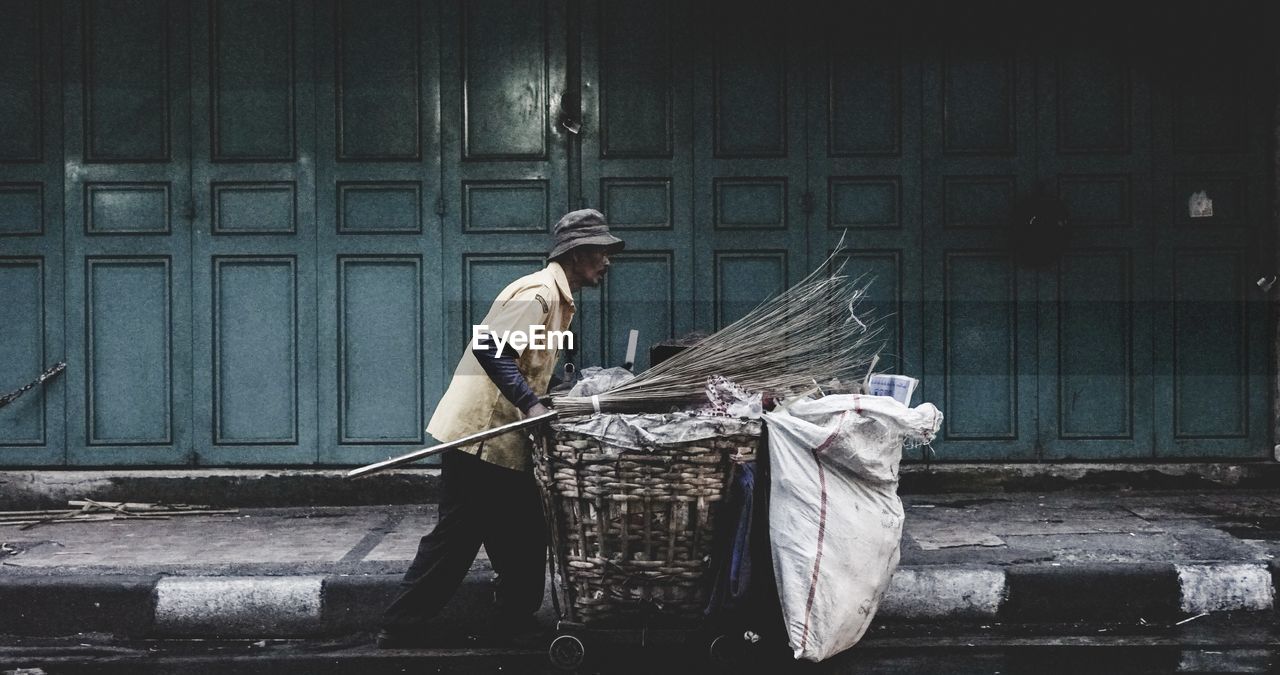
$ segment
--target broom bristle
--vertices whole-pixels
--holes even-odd
[[[672,408],[706,401],[705,384],[711,375],[724,376],[746,390],[784,395],[810,389],[816,384],[835,378],[845,383],[860,381],[880,348],[880,319],[859,312],[870,281],[845,277],[842,264],[832,269],[832,264],[841,251],[843,239],[826,261],[796,285],[769,299],[738,320],[691,347],[645,371],[625,383],[596,397],[600,412],[667,412]],[[564,417],[587,415],[597,411],[592,398],[560,396],[555,399],[554,406]]]

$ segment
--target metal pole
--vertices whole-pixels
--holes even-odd
[[[445,443],[417,450],[400,456],[364,466],[350,471],[346,474],[345,478],[353,478],[367,475],[397,466],[415,461],[510,432],[522,429],[552,420],[559,416],[559,411],[551,411],[546,413],[514,422]]]

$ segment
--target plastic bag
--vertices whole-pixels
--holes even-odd
[[[552,427],[594,437],[604,442],[604,451],[611,454],[626,450],[644,452],[659,448],[686,444],[729,436],[759,436],[763,423],[759,420],[686,412],[656,414],[597,414],[570,422],[555,423]]]
[[[835,395],[815,400],[803,400],[784,410],[767,413],[771,470],[769,521],[773,564],[790,645],[796,658],[820,662],[854,645],[867,630],[899,561],[904,510],[896,492],[902,447],[930,443],[941,424],[942,414],[929,402],[912,408],[885,396]]]
[[[633,373],[624,368],[618,367],[605,368],[597,366],[584,368],[581,372],[580,377],[566,395],[574,397],[588,397],[606,392],[618,386],[635,377]]]
[[[759,418],[763,415],[762,394],[758,392],[748,392],[729,379],[719,375],[715,375],[708,378],[706,389],[708,403],[704,409],[712,413],[725,415],[733,417],[754,418]]]

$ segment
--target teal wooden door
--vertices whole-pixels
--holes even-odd
[[[921,272],[923,267],[921,105],[922,50],[917,36],[918,25],[889,6],[862,11],[857,22],[824,21],[820,39],[806,41],[808,132],[807,201],[811,208],[808,223],[811,265],[817,265],[844,236],[846,272],[870,282],[869,297],[864,307],[880,318],[884,346],[876,369],[882,372],[901,373],[919,377],[924,373]]]
[[[999,459],[1028,460],[1037,458],[1036,271],[1020,265],[1009,250],[1006,232],[1015,199],[1036,185],[1034,61],[1028,44],[1018,31],[1005,31],[999,13],[948,7],[931,22],[923,64],[922,157],[923,268],[924,358],[921,392],[924,400],[936,402],[946,415],[938,451],[947,460]]]
[[[806,220],[803,206],[806,151],[804,130],[805,72],[797,51],[803,43],[804,22],[796,15],[765,6],[713,3],[700,6],[694,23],[710,29],[704,39],[695,39],[693,103],[694,253],[696,264],[692,279],[697,325],[708,332],[724,327],[807,274],[810,268]]]
[[[132,465],[185,464],[194,461],[192,446],[191,202],[189,152],[188,4],[161,0],[111,2],[64,2],[62,21],[65,122],[63,126],[65,173],[63,196],[66,258],[67,388],[67,461],[79,465],[128,464]]]
[[[317,7],[317,110],[316,269],[318,305],[319,460],[324,463],[361,463],[396,455],[425,443],[426,414],[443,389],[441,361],[450,350],[443,346],[442,296],[450,287],[441,274],[442,224],[438,208],[444,194],[441,183],[440,64],[442,25],[439,3],[406,1],[368,3],[328,0]]]
[[[1039,445],[1042,459],[1086,460],[1152,457],[1154,448],[1153,332],[1157,299],[1153,276],[1155,229],[1152,222],[1151,89],[1150,55],[1125,35],[1132,18],[1121,16],[1104,28],[1064,9],[1055,18],[1056,32],[1037,55],[1038,188],[1045,196],[1061,200],[1070,215],[1070,248],[1038,271]]]
[[[1045,36],[1029,30],[999,2],[919,16],[889,8],[861,9],[852,23],[845,8],[828,8],[805,24],[827,27],[817,35],[794,35],[795,18],[709,5],[694,9],[658,3],[644,9],[605,0],[584,5],[581,24],[583,113],[581,204],[602,207],[633,244],[618,260],[596,320],[586,315],[587,348],[615,361],[630,326],[659,335],[683,333],[690,302],[694,329],[714,330],[811,267],[848,231],[849,271],[873,276],[872,307],[888,319],[881,368],[921,377],[923,398],[940,403],[948,419],[937,448],[941,460],[1101,460],[1174,456],[1261,456],[1266,450],[1262,317],[1260,298],[1244,295],[1242,283],[1261,264],[1205,249],[1210,238],[1177,243],[1192,230],[1160,228],[1161,214],[1190,195],[1162,196],[1161,116],[1235,100],[1229,92],[1209,92],[1200,103],[1182,104],[1160,93],[1163,53],[1150,54],[1147,36],[1162,30],[1134,12],[1118,13],[1107,31],[1065,7]],[[1175,341],[1187,331],[1173,320],[1194,301],[1214,309],[1238,350],[1196,364],[1215,372],[1222,417],[1208,405],[1207,391],[1174,371]],[[1070,214],[1070,240],[1047,264],[1033,264],[1011,249],[1009,230],[1020,203],[1033,195],[1060,201]],[[1265,177],[1262,152],[1211,155],[1221,172],[1244,171],[1241,187]],[[1184,435],[1173,416],[1181,409],[1200,411],[1202,425],[1233,424],[1233,430]],[[1263,229],[1233,216],[1226,231],[1257,239]],[[1214,282],[1174,285],[1173,271],[1208,275]],[[1210,63],[1246,63],[1247,56],[1222,51]],[[705,40],[685,35],[684,25],[708,26]],[[1194,257],[1194,265],[1173,265],[1172,250]],[[1204,296],[1180,300],[1175,289],[1193,287]],[[1246,190],[1225,190],[1228,205]],[[1230,129],[1229,120],[1203,121]]]
[[[1239,16],[1205,10],[1192,26],[1179,21],[1157,22],[1137,10],[1117,11],[1106,29],[1063,8],[1053,20],[1058,30],[1038,60],[1038,171],[1042,184],[1064,202],[1071,216],[1072,244],[1055,265],[1039,273],[1040,457],[1051,459],[1266,457],[1269,422],[1265,296],[1251,283],[1269,269],[1264,193],[1267,171],[1263,152],[1267,108],[1274,89],[1266,64],[1250,57],[1243,46],[1265,39],[1255,28],[1243,30]],[[1189,200],[1201,190],[1214,200],[1213,216],[1193,217]],[[1266,25],[1262,6],[1251,6],[1252,26]],[[1135,33],[1162,36],[1158,41],[1133,39]]]
[[[612,257],[610,272],[599,292],[585,291],[581,317],[582,363],[618,366],[624,362],[629,330],[639,330],[635,369],[648,368],[648,346],[694,330],[692,286],[694,259],[692,104],[692,50],[689,31],[694,8],[677,2],[635,3],[604,1],[583,3],[580,26],[582,111],[580,205],[600,209],[627,244],[624,251]]]
[[[1140,10],[1111,11],[1105,28],[1072,6],[1049,18],[1053,33],[1033,37],[996,6],[942,14],[927,43],[939,46],[925,57],[923,85],[924,262],[924,397],[939,403],[948,416],[938,449],[941,460],[1104,460],[1129,458],[1216,457],[1259,458],[1269,455],[1266,306],[1251,282],[1269,270],[1264,195],[1266,102],[1275,98],[1267,67],[1242,48],[1264,38],[1239,34],[1240,10],[1203,14],[1194,25],[1154,22]],[[1045,265],[1031,265],[1009,248],[1005,226],[1027,227],[1019,202],[1034,194],[1061,201],[1069,214],[1070,242]],[[1191,217],[1189,202],[1200,191],[1216,196],[1213,216]],[[1265,25],[1262,6],[1253,5],[1254,25]]]
[[[1273,275],[1274,215],[1266,195],[1275,196],[1265,148],[1274,129],[1275,59],[1259,58],[1256,46],[1271,43],[1270,28],[1275,25],[1276,9],[1273,3],[1246,4],[1251,21],[1243,22],[1226,6],[1204,7],[1193,24],[1168,17],[1161,27],[1168,38],[1155,49],[1159,61],[1153,91],[1152,183],[1155,236],[1153,271],[1156,297],[1155,366],[1155,450],[1160,458],[1267,457],[1271,409],[1268,395],[1275,373],[1268,350],[1267,296],[1253,282]],[[1200,194],[1212,201],[1212,209],[1198,209],[1192,200]]]
[[[630,328],[640,330],[637,369],[648,365],[647,345],[694,331],[710,333],[734,321],[763,300],[807,274],[811,264],[806,197],[805,76],[800,21],[780,20],[776,11],[724,3],[631,3],[602,0],[582,5],[580,58],[583,119],[579,203],[602,209],[627,243],[599,294],[583,292],[584,363],[621,364]],[[691,30],[692,25],[708,27],[705,35]]]
[[[0,0],[0,371],[0,393],[66,357],[67,374],[0,411],[0,465],[354,465],[428,443],[423,429],[475,324],[501,286],[542,266],[552,223],[569,208],[599,206],[629,243],[603,287],[580,292],[577,326],[581,364],[620,364],[630,328],[640,329],[640,369],[654,341],[723,326],[809,271],[848,229],[849,272],[873,274],[872,305],[888,318],[882,368],[921,377],[923,395],[948,415],[937,449],[939,460],[1028,461],[1266,457],[1271,439],[1269,308],[1254,280],[1274,273],[1269,124],[1275,101],[1275,59],[1256,54],[1277,11],[1261,1],[1200,8],[1195,21],[1108,6],[1105,25],[1077,3],[1034,25],[1007,2],[907,9],[826,2],[786,9],[669,1],[323,0]],[[1070,242],[1046,264],[1034,267],[1010,249],[1006,230],[1030,194],[1061,200],[1070,215]]]
[[[27,383],[51,364],[66,358],[63,299],[65,278],[63,250],[61,96],[60,10],[58,3],[0,2],[0,91],[6,92],[0,99],[0,299],[0,393],[7,393]],[[0,465],[50,465],[65,462],[65,419],[68,392],[73,392],[63,376],[0,409]]]
[[[314,109],[314,8],[310,3],[264,2],[249,0],[202,0],[192,4],[192,124],[192,282],[194,462],[202,464],[306,464],[317,460],[316,385],[316,241]]]
[[[568,132],[557,124],[562,96],[566,89],[566,29],[565,3],[555,0],[514,4],[492,0],[445,3],[442,10],[441,117],[441,169],[442,256],[440,266],[432,272],[443,290],[442,357],[434,363],[436,377],[447,383],[471,337],[471,327],[481,322],[494,298],[508,283],[544,267],[553,223],[568,209]]]

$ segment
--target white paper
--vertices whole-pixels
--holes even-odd
[[[918,384],[918,380],[904,375],[876,374],[871,377],[869,387],[871,395],[888,396],[905,405],[910,405],[911,399],[915,389]]]

